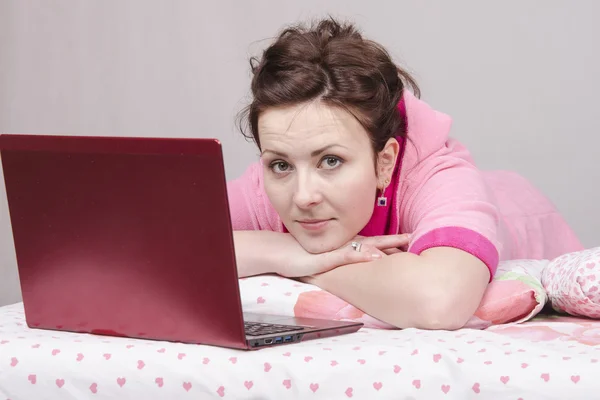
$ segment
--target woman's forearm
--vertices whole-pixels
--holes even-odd
[[[422,281],[417,271],[422,269],[422,261],[419,256],[409,253],[399,253],[373,262],[344,266],[317,276],[305,282],[314,284],[344,300],[370,315],[394,326],[402,328],[419,326],[429,313],[430,303],[423,303],[417,294]]]
[[[238,274],[239,278],[270,273],[280,273],[285,264],[285,249],[289,249],[293,247],[300,247],[296,241],[290,234],[270,231],[234,231],[233,233]]]
[[[487,269],[469,255],[464,256],[452,251],[438,249],[437,253],[426,255],[417,255],[409,253],[399,253],[368,263],[347,265],[306,280],[341,298],[370,315],[399,328],[413,327],[427,329],[457,329],[463,326],[476,310],[485,289],[489,276]]]

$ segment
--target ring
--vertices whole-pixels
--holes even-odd
[[[361,246],[362,246],[360,242],[357,242],[355,241],[351,243],[351,246],[355,251],[360,252],[361,250]]]

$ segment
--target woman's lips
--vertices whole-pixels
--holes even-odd
[[[312,231],[316,231],[324,229],[329,223],[332,219],[322,219],[318,220],[314,219],[316,220],[299,220],[297,221],[304,229]]]

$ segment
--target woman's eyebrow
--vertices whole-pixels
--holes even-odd
[[[271,153],[284,158],[287,158],[287,154],[274,150],[266,149],[261,152],[261,157],[266,153]]]
[[[311,151],[311,156],[314,157],[319,155],[333,148],[338,147],[342,148],[347,149],[347,147],[339,144],[331,144],[326,146],[325,146],[312,152]]]
[[[339,144],[330,144],[318,149],[311,152],[311,157],[314,157],[319,155],[333,148],[338,147],[342,148],[347,149],[347,147]],[[266,153],[271,153],[284,158],[287,158],[288,156],[286,153],[274,150],[266,149],[261,152],[261,156],[262,156]]]

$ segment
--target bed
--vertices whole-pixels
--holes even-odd
[[[466,329],[454,332],[431,332],[413,329],[389,330],[365,328],[354,334],[306,342],[294,345],[248,352],[205,346],[128,339],[29,329],[25,324],[22,303],[0,308],[0,394],[2,399],[146,399],[157,398],[180,399],[221,398],[246,399],[271,399],[294,398],[335,399],[359,398],[372,399],[429,399],[438,398],[461,399],[475,398],[538,399],[591,398],[600,391],[600,321],[572,317],[540,316],[521,324],[497,325],[484,330]]]
[[[600,321],[595,316],[600,310],[596,295],[600,269],[600,248],[545,261],[522,261],[503,264],[477,314],[466,328],[456,331],[392,330],[339,300],[333,301],[314,287],[278,277],[268,276],[240,280],[241,294],[245,311],[314,316],[318,309],[322,317],[361,320],[366,324],[358,333],[254,351],[242,351],[206,346],[31,329],[26,326],[22,303],[0,307],[0,400],[43,399],[201,399],[205,398],[256,399],[306,398],[311,399],[478,399],[588,399],[600,396]],[[321,307],[310,305],[314,299]]]

